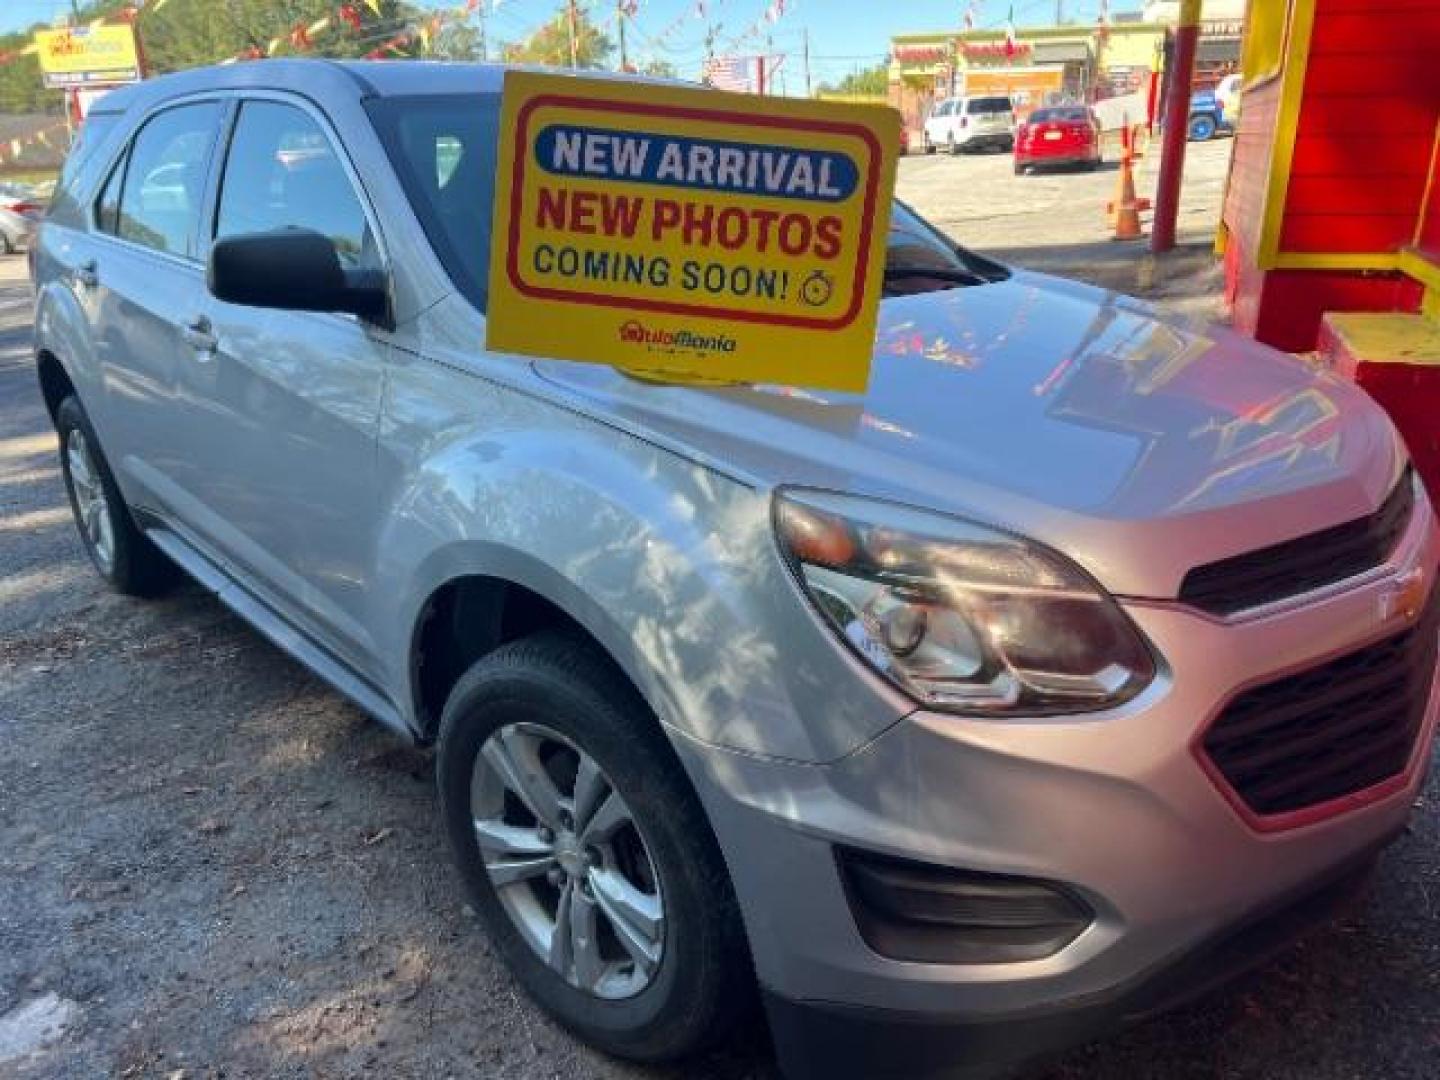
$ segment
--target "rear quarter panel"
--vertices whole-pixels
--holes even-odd
[[[34,330],[36,352],[49,352],[61,363],[103,441],[110,420],[105,411],[101,364],[89,327],[89,313],[85,303],[75,290],[71,278],[76,266],[84,260],[90,241],[83,232],[61,225],[45,222],[37,232],[34,271],[36,289]]]

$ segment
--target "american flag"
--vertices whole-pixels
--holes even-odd
[[[702,80],[714,88],[728,91],[746,93],[752,92],[756,65],[755,57],[723,56],[707,58],[702,69]]]

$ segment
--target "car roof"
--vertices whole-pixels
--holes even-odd
[[[514,65],[405,60],[365,61],[339,61],[323,59],[268,59],[215,65],[178,72],[119,88],[98,101],[92,111],[106,113],[123,112],[182,95],[216,89],[290,90],[321,100],[331,96],[371,98],[420,94],[500,93],[507,70],[532,70],[665,85],[690,85],[671,80],[601,71],[570,72],[566,69],[543,68]]]

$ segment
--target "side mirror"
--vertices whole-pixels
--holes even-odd
[[[304,229],[287,229],[267,232],[237,235],[218,240],[211,248],[207,270],[209,292],[219,299],[234,304],[283,310],[349,313],[387,327],[390,319],[388,291],[380,281],[352,281],[347,275],[333,241],[318,232]]]

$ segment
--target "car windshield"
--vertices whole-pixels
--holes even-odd
[[[366,107],[431,245],[460,291],[481,310],[486,310],[500,104],[499,94],[392,96],[370,100]],[[886,258],[885,293],[889,295],[944,289],[999,280],[1009,274],[1004,268],[956,246],[898,201],[893,211]]]
[[[1088,111],[1081,107],[1071,107],[1067,108],[1048,108],[1036,110],[1031,117],[1032,123],[1058,122],[1083,122],[1088,120]]]
[[[1011,100],[1007,97],[1000,96],[970,99],[966,110],[970,114],[988,114],[1009,112],[1012,108]]]

